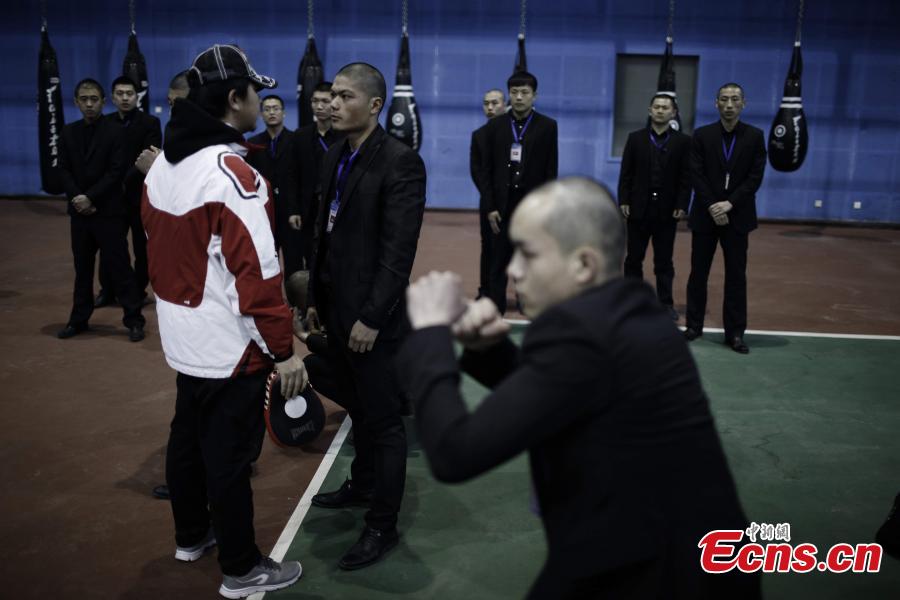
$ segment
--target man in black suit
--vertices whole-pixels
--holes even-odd
[[[128,328],[130,340],[136,342],[144,338],[144,318],[141,313],[141,304],[128,254],[126,234],[127,229],[125,204],[122,198],[122,180],[126,167],[121,131],[114,123],[102,117],[102,109],[105,97],[101,84],[94,79],[83,79],[75,87],[75,103],[83,115],[82,119],[66,126],[62,132],[60,154],[60,175],[69,201],[68,212],[71,218],[72,248],[76,275],[73,296],[73,307],[66,326],[56,334],[61,339],[72,337],[88,329],[88,323],[94,308],[93,286],[95,257],[98,250],[111,278],[114,292],[124,310],[123,324]]]
[[[487,123],[473,132],[470,147],[470,174],[475,185],[479,192],[479,215],[481,242],[478,297],[487,297],[490,286],[490,269],[492,249],[491,241],[494,235],[487,217],[489,212],[484,203],[484,193],[481,188],[482,182],[487,179],[482,173],[484,158],[488,151]],[[483,98],[482,108],[488,123],[495,117],[505,114],[507,108],[504,93],[498,89],[493,89],[486,92]]]
[[[159,119],[138,109],[136,85],[128,76],[119,76],[112,83],[112,99],[117,111],[106,118],[112,121],[121,131],[125,164],[127,165],[123,186],[126,217],[131,234],[136,284],[139,295],[142,300],[147,296],[146,288],[149,282],[146,247],[146,237],[140,215],[140,201],[143,190],[144,174],[135,166],[135,161],[144,150],[161,146],[162,140],[162,132]],[[110,275],[101,259],[100,270],[100,291],[95,301],[95,307],[106,306],[112,302]]]
[[[489,298],[468,303],[462,296],[460,277],[450,273],[431,273],[408,288],[408,312],[413,329],[396,358],[401,382],[415,403],[419,438],[436,479],[448,482],[466,481],[528,450],[536,497],[548,541],[548,558],[528,597],[532,599],[667,598],[690,599],[759,598],[758,576],[706,575],[700,568],[698,541],[711,529],[744,530],[746,523],[694,360],[677,329],[644,282],[620,276],[626,235],[618,209],[606,188],[587,178],[569,178],[547,184],[527,196],[513,215],[510,233],[515,252],[508,269],[526,314],[533,319],[519,350],[507,337],[509,327]],[[453,346],[453,335],[465,348],[460,365],[493,392],[470,414],[459,392],[460,374]]]
[[[763,179],[766,161],[766,153],[763,131],[738,120],[746,102],[743,90],[737,83],[727,83],[719,88],[715,103],[720,115],[719,122],[696,129],[693,137],[691,159],[693,183],[695,195],[690,211],[689,224],[692,234],[691,269],[687,289],[686,339],[690,341],[702,335],[706,309],[708,276],[717,245],[722,245],[725,267],[725,277],[723,311],[724,342],[736,352],[747,355],[749,349],[743,338],[747,320],[746,265],[749,233],[757,227],[755,195]]]
[[[512,74],[507,83],[511,108],[509,115],[491,120],[487,126],[487,150],[483,159],[480,190],[489,225],[494,236],[488,294],[502,313],[506,310],[507,266],[513,251],[508,235],[508,222],[517,205],[525,195],[543,183],[556,178],[558,170],[557,121],[536,112],[533,107],[536,99],[537,79],[528,71]]]
[[[299,176],[299,204],[303,223],[300,232],[300,241],[301,251],[308,270],[312,260],[315,223],[322,193],[321,170],[323,159],[329,147],[343,139],[343,134],[332,127],[331,112],[331,82],[325,81],[315,86],[311,99],[311,107],[316,121],[298,129],[295,135],[295,147]]]
[[[310,278],[308,321],[315,327],[320,315],[326,327],[331,365],[339,387],[337,395],[354,422],[355,453],[350,478],[337,491],[313,496],[312,503],[323,508],[341,508],[354,505],[367,506],[366,525],[358,541],[340,560],[339,567],[348,571],[374,563],[399,541],[396,525],[405,483],[406,435],[401,416],[401,403],[393,371],[393,357],[407,329],[404,294],[415,256],[424,211],[426,176],[423,162],[417,153],[385,133],[377,121],[387,93],[384,78],[376,68],[364,63],[354,63],[341,68],[332,85],[332,119],[334,128],[346,134],[346,141],[333,145],[325,156],[322,173],[324,197],[317,222],[315,251]]]
[[[261,103],[261,113],[267,129],[247,140],[253,147],[247,158],[248,163],[260,172],[271,184],[274,194],[275,222],[275,238],[277,247],[281,250],[284,263],[284,272],[286,277],[302,268],[302,257],[298,232],[303,224],[298,196],[299,192],[299,184],[294,145],[294,133],[284,126],[284,104],[282,98],[274,94],[264,97]]]
[[[685,214],[690,200],[690,137],[670,127],[670,122],[678,112],[675,100],[668,94],[658,94],[653,97],[649,108],[650,124],[645,128],[630,133],[624,149],[618,188],[618,198],[621,212],[626,219],[628,236],[627,252],[624,265],[624,275],[643,279],[642,265],[648,244],[652,238],[657,297],[668,310],[674,321],[678,320],[672,293],[674,267],[672,259],[677,223]]]

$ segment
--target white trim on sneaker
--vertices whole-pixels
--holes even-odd
[[[185,548],[176,546],[175,559],[184,562],[193,562],[201,558],[206,551],[217,544],[217,542],[214,536],[210,534],[206,539],[197,545]]]
[[[263,573],[249,580],[252,581],[265,577],[259,584],[248,585],[238,588],[227,588],[224,580],[219,589],[219,594],[230,599],[238,599],[246,597],[259,592],[267,592],[279,590],[290,586],[297,582],[302,574],[302,565],[297,561],[291,561],[297,565],[298,571],[296,575],[290,579],[266,585],[264,583],[268,578],[268,574]],[[290,563],[282,563],[286,565]]]

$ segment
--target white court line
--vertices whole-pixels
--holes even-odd
[[[311,505],[311,499],[317,493],[334,463],[342,445],[353,423],[348,415],[344,420],[329,447],[310,483],[269,555],[272,559],[279,562],[283,560],[297,532]],[[250,596],[250,600],[260,600],[265,596],[265,592],[259,592]]]
[[[823,338],[846,339],[883,340],[894,341],[900,341],[900,336],[882,335],[846,334],[809,332],[787,331],[763,330],[746,330],[745,333],[757,335],[776,335],[798,337],[814,337]],[[519,325],[526,326],[531,321],[518,319],[505,319],[505,321],[512,325]],[[715,332],[724,333],[724,329],[720,328],[704,328],[704,332]],[[678,328],[684,330],[683,325]]]

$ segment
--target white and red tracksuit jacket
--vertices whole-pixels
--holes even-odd
[[[239,133],[185,100],[176,102],[163,151],[147,174],[141,208],[147,243],[150,281],[157,298],[156,308],[162,345],[168,364],[180,373],[207,378],[224,378],[270,370],[274,360],[283,361],[293,355],[292,315],[282,296],[282,277],[273,235],[273,210],[270,187],[264,178],[244,161],[246,151]]]

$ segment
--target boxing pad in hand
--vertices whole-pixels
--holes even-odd
[[[267,430],[273,442],[282,447],[295,447],[311,442],[320,434],[324,426],[325,416],[323,405],[310,384],[298,395],[292,398],[285,398],[281,391],[281,381],[277,372],[273,372],[267,380],[264,413]]]
[[[791,63],[784,87],[784,94],[780,107],[770,129],[768,143],[768,156],[771,166],[779,171],[790,172],[799,169],[805,158],[808,147],[808,128],[802,105],[801,88],[802,60],[800,42],[795,42]]]
[[[401,47],[392,100],[387,115],[387,132],[392,136],[403,142],[417,152],[421,146],[422,136],[421,122],[413,91],[411,80],[409,45],[409,39],[407,34],[403,34],[401,38]]]

